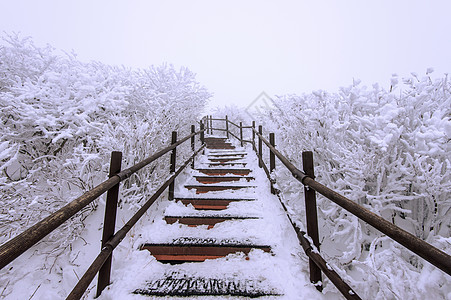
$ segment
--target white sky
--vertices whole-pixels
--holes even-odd
[[[298,1],[284,0],[274,1],[252,0],[247,1],[177,0],[158,1],[150,0],[84,0],[80,1],[46,0],[0,0],[0,32],[20,32],[25,36],[32,36],[37,45],[50,44],[58,49],[75,52],[82,61],[96,60],[109,64],[143,68],[167,62],[179,67],[185,65],[197,74],[197,79],[215,94],[212,105],[234,104],[246,106],[263,91],[271,95],[308,92],[319,89],[333,91],[352,83],[353,78],[360,79],[367,85],[378,82],[387,89],[393,72],[406,77],[410,72],[425,73],[427,67],[434,67],[436,77],[451,70],[451,0],[336,0]]]

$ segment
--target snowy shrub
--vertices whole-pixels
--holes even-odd
[[[123,151],[123,168],[129,167],[170,144],[171,131],[176,130],[181,138],[190,132],[190,125],[195,124],[211,95],[195,81],[195,75],[185,67],[177,71],[170,64],[138,70],[108,66],[98,62],[84,63],[77,60],[74,55],[56,55],[54,49],[49,46],[43,48],[35,46],[30,38],[23,39],[14,34],[4,38],[0,50],[0,114],[1,118],[0,161],[0,225],[0,242],[3,243],[107,178],[111,150]],[[135,210],[168,176],[168,164],[158,162],[136,173],[121,186],[121,208]],[[97,201],[44,240],[54,246],[53,256],[57,256],[83,233],[84,220],[97,207]],[[192,153],[187,142],[178,152],[179,164]]]
[[[449,253],[451,248],[449,237],[451,233],[451,167],[449,158],[451,131],[451,85],[446,75],[443,79],[432,80],[428,73],[423,79],[414,74],[409,78],[403,79],[403,86],[398,86],[399,79],[394,75],[389,92],[376,85],[369,89],[356,82],[350,87],[340,89],[338,93],[319,91],[306,95],[288,95],[275,98],[277,109],[268,110],[261,121],[266,133],[275,131],[278,148],[293,162],[301,168],[301,152],[308,150],[314,151],[315,169],[317,180],[428,242]],[[449,292],[450,282],[446,275],[404,248],[323,197],[318,197],[321,244],[327,260],[338,269],[346,269],[342,276],[352,281],[363,298],[374,299],[396,299],[443,297]],[[297,220],[304,221],[302,189],[282,167],[276,169],[278,185],[290,207],[297,213]],[[425,274],[434,273],[434,283],[415,284],[419,280],[430,281]]]

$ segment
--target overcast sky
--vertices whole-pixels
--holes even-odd
[[[271,95],[309,92],[320,89],[334,92],[341,86],[352,84],[353,78],[360,79],[367,85],[378,82],[387,89],[393,72],[406,77],[410,72],[425,73],[427,67],[434,67],[436,77],[451,70],[451,0],[392,0],[268,1],[256,0],[249,1],[175,0],[171,1],[131,0],[124,1],[88,0],[77,1],[49,0],[0,0],[0,31],[21,33],[25,36],[31,36],[38,45],[50,44],[58,49],[69,51],[74,50],[82,61],[95,60],[110,64],[144,68],[152,64],[171,63],[177,67],[186,66],[197,74],[197,79],[215,94],[212,105],[235,104],[246,106],[263,91]]]

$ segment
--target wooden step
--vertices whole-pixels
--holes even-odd
[[[247,278],[240,279],[235,277],[231,278],[211,278],[198,276],[194,277],[186,274],[181,274],[175,272],[163,275],[160,279],[146,281],[144,287],[134,290],[132,294],[136,294],[148,296],[175,297],[197,298],[199,296],[219,296],[226,297],[233,296],[246,297],[243,299],[254,298],[265,296],[281,296],[281,293],[276,289],[268,285],[268,283],[260,278],[256,280]]]
[[[159,262],[173,264],[191,262],[202,262],[208,259],[215,259],[227,256],[229,254],[242,252],[247,255],[252,249],[260,249],[266,252],[270,252],[270,246],[264,245],[229,244],[214,244],[206,243],[208,244],[195,243],[193,244],[145,244],[141,245],[140,250],[148,250]]]
[[[244,179],[248,182],[255,179],[254,177],[246,176],[194,176],[197,181],[204,184],[210,184],[224,182],[228,182],[241,181],[239,180]]]
[[[206,144],[223,144],[225,143],[230,144],[230,142],[226,140],[228,139],[226,138],[205,138],[204,140]]]
[[[230,153],[235,154],[237,153],[247,155],[247,152],[243,150],[226,150],[228,149],[223,150],[219,149],[220,150],[210,150],[208,151],[208,155],[213,155],[218,154],[220,155]]]
[[[210,185],[185,185],[185,186],[188,190],[195,189],[196,189],[196,194],[211,192],[215,191],[234,190],[238,190],[248,188],[255,188],[255,186],[237,186],[229,185],[231,186],[221,185],[214,185],[216,186]]]
[[[187,225],[191,227],[194,227],[202,225],[208,225],[208,229],[212,228],[217,224],[226,221],[238,220],[259,219],[255,217],[248,217],[226,216],[165,216],[164,218],[167,224],[173,224],[177,222],[181,224]]]
[[[252,171],[249,169],[229,169],[223,168],[219,169],[198,169],[196,170],[204,174],[209,175],[217,176],[230,174],[239,175],[244,175],[242,176],[250,175],[248,174]]]
[[[208,142],[206,148],[209,149],[235,149],[235,146],[234,146],[230,144],[208,144]]]
[[[206,137],[203,139],[207,142],[208,141],[223,141],[227,140],[227,137]]]
[[[166,274],[160,279],[146,281],[144,287],[134,290],[132,294],[136,294],[148,296],[175,297],[197,298],[199,296],[220,296],[225,297],[234,296],[248,298],[255,298],[265,296],[281,296],[281,293],[275,288],[268,286],[267,282],[257,279],[257,280],[246,278],[242,279],[234,277],[232,278],[211,278],[198,276],[194,277],[174,272],[171,274]]]
[[[242,160],[242,158],[240,157],[230,157],[226,158],[209,158],[209,161],[214,162],[218,162],[222,163],[229,162],[233,162],[238,160]]]
[[[189,204],[193,205],[196,210],[222,210],[227,209],[228,205],[233,202],[244,201],[255,201],[255,199],[237,199],[217,198],[177,198],[174,200],[182,202],[185,205],[189,205]]]
[[[208,154],[208,158],[213,157],[228,157],[228,156],[232,157],[236,156],[239,157],[243,157],[248,154],[244,153],[223,153],[219,154],[213,153],[212,154]]]
[[[245,167],[247,164],[248,163],[240,162],[222,162],[224,163],[218,162],[213,162],[209,163],[210,168],[211,167],[222,166],[233,166],[237,165]]]

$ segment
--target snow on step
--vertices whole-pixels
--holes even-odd
[[[134,294],[139,294],[151,296],[203,296],[207,295],[212,296],[237,296],[254,298],[256,297],[272,295],[279,295],[279,292],[275,289],[269,289],[266,283],[262,280],[227,278],[214,278],[194,277],[180,276],[176,273],[165,278],[146,282],[146,287],[133,291]]]
[[[216,224],[227,221],[241,220],[258,219],[257,217],[252,217],[230,216],[212,216],[205,215],[201,216],[164,216],[165,221],[169,224],[173,224],[177,222],[183,224],[190,226],[194,226],[207,225],[209,229],[214,227]]]
[[[144,244],[139,248],[142,250],[147,250],[159,261],[163,263],[169,263],[173,264],[177,263],[196,262],[202,262],[208,259],[215,259],[226,256],[230,254],[241,252],[247,255],[251,250],[256,249],[266,252],[270,252],[270,246],[266,245],[248,244],[240,242],[234,242],[220,241],[208,242],[211,240],[196,239],[198,240],[193,239],[190,243],[183,243],[179,244],[175,243],[161,244]]]
[[[248,164],[244,162],[212,162],[207,164],[209,165],[207,166],[212,167],[218,167],[225,166],[223,167],[234,166],[242,166],[244,167]]]
[[[197,169],[197,171],[204,174],[209,175],[215,176],[232,174],[235,175],[240,175],[244,176],[248,175],[251,171],[250,169],[236,168],[218,168],[212,169],[214,168],[209,168],[207,169]]]
[[[199,182],[205,184],[215,183],[224,182],[233,182],[240,181],[244,180],[248,182],[255,179],[254,177],[248,176],[216,176],[212,175],[214,176],[194,176],[194,177],[198,183]]]
[[[218,191],[233,190],[246,189],[251,188],[255,188],[255,186],[239,185],[232,185],[220,184],[210,185],[206,184],[208,185],[185,185],[185,186],[188,190],[195,189],[197,194],[202,193],[214,192]]]
[[[197,210],[223,210],[227,209],[230,203],[240,201],[255,201],[255,199],[251,199],[223,198],[176,198],[175,201],[179,201],[185,205],[191,205]]]
[[[230,151],[224,152],[214,152],[210,151],[208,155],[208,158],[219,158],[228,157],[232,157],[234,158],[239,157],[243,158],[244,156],[248,154],[244,152],[228,152]]]

